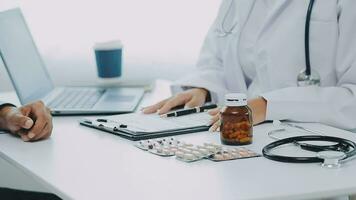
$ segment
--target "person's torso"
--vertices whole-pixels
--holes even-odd
[[[233,4],[230,4],[231,0],[227,0],[225,10],[228,11],[229,5],[233,6],[229,14],[224,13],[218,18],[221,20],[225,18],[225,27],[232,26],[237,22],[234,32],[221,39],[221,49],[223,52],[223,60],[227,86],[230,91],[240,91],[245,89],[249,96],[255,96],[264,92],[280,88],[297,86],[297,74],[305,68],[305,57],[304,34],[307,9],[309,1],[291,0],[281,0],[277,1],[273,0],[234,0]],[[328,86],[335,85],[337,81],[335,70],[338,33],[338,9],[337,0],[324,0],[315,2],[310,27],[310,52],[312,69],[318,72],[321,76],[321,82],[322,86]],[[241,79],[243,79],[245,86],[241,86]]]

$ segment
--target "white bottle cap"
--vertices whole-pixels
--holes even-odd
[[[246,94],[240,93],[230,93],[225,95],[225,105],[228,106],[246,106],[247,104],[247,98]]]

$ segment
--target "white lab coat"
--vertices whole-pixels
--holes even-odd
[[[310,40],[311,61],[312,69],[318,71],[321,77],[321,87],[297,87],[296,77],[301,70],[305,68],[304,33],[305,17],[309,1],[293,0],[269,0],[272,2],[259,33],[257,42],[254,47],[256,74],[261,91],[259,95],[267,99],[267,120],[290,120],[308,122],[318,122],[346,129],[356,129],[356,0],[323,0],[315,2],[311,21]],[[232,34],[225,37],[218,37],[216,30],[220,28],[222,21],[230,4],[230,0],[223,0],[217,17],[209,31],[204,42],[195,72],[178,81],[176,85],[185,86],[201,87],[209,90],[214,100],[219,103],[223,102],[224,94],[231,92],[241,92],[246,93],[249,86],[243,73],[239,60],[239,42],[240,34],[250,34],[243,31],[243,27],[254,4],[254,0],[236,0],[231,12],[228,16],[230,22],[237,21],[237,25]]]

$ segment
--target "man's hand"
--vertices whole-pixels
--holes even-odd
[[[248,105],[252,111],[253,123],[255,125],[263,122],[266,120],[266,116],[267,104],[266,100],[261,97],[260,97],[248,101]],[[212,125],[209,130],[210,131],[212,132],[217,131],[219,130],[221,122],[220,121],[220,108],[216,108],[209,111],[209,113],[212,117],[211,121],[210,119],[210,124]]]
[[[32,103],[19,108],[8,106],[5,107],[0,110],[0,128],[6,130],[10,131],[11,133],[19,135],[23,141],[34,141],[48,138],[51,134],[53,128],[52,121],[52,117],[49,109],[41,101],[37,101],[39,102]]]
[[[203,105],[205,103],[208,92],[207,90],[200,88],[195,88],[183,92],[176,95],[170,98],[166,99],[151,106],[147,107],[143,109],[143,113],[148,114],[155,113],[158,111],[159,116],[168,112],[173,108],[182,105],[184,105],[189,108]]]

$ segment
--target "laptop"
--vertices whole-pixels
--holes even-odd
[[[0,13],[0,56],[6,68],[20,101],[22,105],[38,100],[42,100],[51,110],[53,115],[71,115],[94,114],[116,114],[134,112],[144,93],[144,88],[130,87],[107,88],[85,87],[55,87],[49,75],[31,35],[20,9],[16,8],[11,10],[5,11]]]

